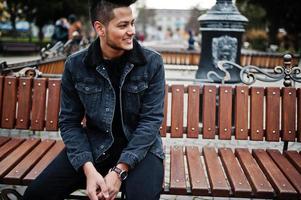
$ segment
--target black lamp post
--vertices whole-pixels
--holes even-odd
[[[217,67],[217,62],[221,60],[225,60],[233,62],[240,64],[240,54],[242,43],[242,35],[245,30],[244,28],[248,20],[246,17],[242,16],[238,10],[234,4],[233,6],[232,0],[217,0],[215,5],[205,14],[199,17],[200,25],[200,30],[202,34],[201,49],[201,57],[198,70],[197,69],[196,78],[199,79],[211,79],[215,82],[220,82],[221,80],[217,77],[224,75],[222,71]],[[228,82],[240,82],[239,69],[234,68],[230,65],[226,65],[225,68],[230,74],[231,78]],[[210,74],[217,74],[217,76],[210,76]]]

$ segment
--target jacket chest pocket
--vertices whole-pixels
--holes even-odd
[[[145,81],[137,82],[130,81],[125,84],[122,89],[124,97],[123,99],[124,103],[123,101],[124,108],[122,109],[132,114],[138,114],[141,106],[141,99],[143,95],[148,87],[147,83]]]
[[[88,83],[80,82],[76,84],[75,83],[75,88],[77,89],[80,99],[84,106],[87,112],[95,110],[95,107],[100,100],[101,96],[102,88],[98,83]]]

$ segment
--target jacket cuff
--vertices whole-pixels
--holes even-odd
[[[84,152],[82,153],[77,155],[76,157],[70,158],[70,156],[68,156],[71,164],[76,171],[80,171],[79,170],[85,163],[90,161],[90,162],[94,163],[92,153],[88,152]]]
[[[128,165],[129,165],[130,169],[132,169],[138,164],[139,160],[137,156],[137,155],[134,154],[129,152],[123,152],[120,157],[118,161],[118,163],[124,163]]]

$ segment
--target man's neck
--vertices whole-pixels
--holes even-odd
[[[106,45],[102,45],[100,42],[100,47],[102,54],[103,58],[107,60],[111,60],[122,56],[124,54],[125,50],[120,50],[114,49]]]

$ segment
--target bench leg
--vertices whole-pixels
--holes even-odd
[[[21,200],[22,198],[21,194],[14,189],[3,189],[0,194],[0,199],[3,200],[10,200],[9,196],[7,195],[11,194],[15,196],[17,200]]]

